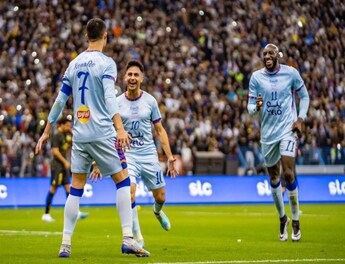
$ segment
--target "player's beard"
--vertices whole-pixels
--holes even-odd
[[[265,61],[265,66],[267,70],[271,72],[275,71],[275,69],[277,65],[278,60],[275,58],[273,58],[272,61],[272,66],[270,67],[268,67],[266,62]]]

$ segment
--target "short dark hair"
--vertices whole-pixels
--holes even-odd
[[[105,31],[106,31],[106,27],[105,23],[102,19],[98,18],[94,18],[90,20],[89,20],[86,27],[87,34],[89,41],[96,41],[102,38]]]
[[[139,68],[142,73],[144,72],[144,68],[143,64],[139,61],[135,60],[132,60],[128,62],[126,66],[126,71],[131,67],[135,67],[135,66]]]
[[[57,121],[57,125],[60,126],[65,124],[69,122],[71,122],[71,120],[66,117],[62,117]]]

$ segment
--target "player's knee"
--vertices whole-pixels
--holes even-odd
[[[283,174],[284,174],[284,176],[286,183],[291,184],[294,182],[295,178],[294,171],[290,169],[286,169]]]

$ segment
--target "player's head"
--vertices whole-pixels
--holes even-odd
[[[71,132],[71,120],[69,118],[65,117],[61,117],[57,122],[58,128],[61,132],[66,133]]]
[[[144,67],[141,62],[140,62],[136,60],[132,60],[127,63],[126,68],[125,79],[126,85],[128,90],[133,90],[140,89],[140,86],[143,81],[144,77],[143,72],[144,74]]]
[[[89,20],[86,27],[86,35],[87,39],[91,42],[100,41],[100,40],[104,41],[104,45],[106,44],[107,36],[106,26],[105,23],[102,19],[98,18],[94,18],[90,20]]]
[[[280,53],[278,48],[276,45],[269,43],[271,44],[268,44],[264,47],[262,57],[263,55],[263,61],[265,66],[268,71],[274,71],[278,69],[279,65],[279,61],[278,60],[280,56],[281,58],[281,53]]]

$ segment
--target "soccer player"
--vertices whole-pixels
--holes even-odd
[[[128,90],[117,98],[118,105],[121,110],[120,114],[125,128],[132,137],[130,149],[126,151],[126,159],[128,166],[128,171],[131,181],[131,190],[133,214],[133,231],[134,237],[140,245],[144,246],[144,241],[140,229],[137,210],[135,202],[135,197],[137,178],[141,177],[147,188],[153,193],[154,199],[153,212],[163,228],[167,231],[171,228],[170,220],[162,210],[165,200],[165,182],[163,174],[158,158],[156,147],[153,140],[152,125],[153,124],[156,134],[168,159],[168,167],[167,172],[173,179],[176,176],[175,159],[172,154],[167,134],[161,122],[161,116],[156,99],[151,95],[141,89],[141,84],[144,79],[144,66],[138,61],[132,60],[126,65],[125,82]]]
[[[64,224],[62,242],[59,253],[59,257],[70,257],[71,251],[71,238],[74,231],[77,219],[80,201],[82,196],[92,161],[96,161],[103,175],[111,175],[117,187],[117,207],[121,221],[123,237],[122,246],[122,253],[133,254],[140,256],[149,256],[149,252],[140,247],[133,238],[130,187],[130,180],[126,169],[122,167],[118,152],[115,146],[116,139],[121,147],[120,153],[130,146],[128,133],[124,129],[116,100],[116,96],[114,91],[117,74],[117,69],[114,60],[102,53],[107,41],[107,33],[104,21],[98,18],[89,20],[86,26],[86,37],[89,43],[87,49],[70,62],[63,78],[63,83],[60,91],[49,114],[46,127],[36,146],[35,152],[39,153],[43,144],[48,138],[51,130],[71,94],[73,97],[74,119],[71,160],[72,182],[69,195],[66,201],[64,213]],[[91,179],[97,182],[97,177]]]
[[[280,241],[286,241],[288,238],[287,228],[290,220],[285,213],[282,191],[280,167],[282,167],[282,176],[286,183],[286,188],[288,191],[289,202],[292,215],[292,233],[291,237],[292,241],[299,241],[301,237],[299,214],[298,184],[295,174],[295,160],[298,135],[302,132],[302,126],[305,119],[309,105],[309,96],[303,80],[296,69],[279,63],[279,58],[281,54],[277,46],[273,44],[267,44],[263,50],[263,61],[265,67],[253,73],[250,79],[249,87],[248,110],[251,116],[260,112],[261,116],[261,138],[262,150],[270,179],[271,189],[274,202],[280,218]],[[295,98],[296,92],[300,98],[299,111],[297,109]]]
[[[42,216],[42,221],[49,222],[56,222],[49,213],[53,198],[56,192],[58,187],[63,186],[66,192],[66,196],[68,197],[70,190],[70,170],[71,166],[69,161],[66,158],[67,154],[70,150],[71,142],[71,138],[70,133],[72,132],[71,125],[71,121],[65,117],[61,117],[57,122],[58,127],[52,135],[51,141],[53,158],[51,164],[51,182],[48,194],[47,193],[46,201],[45,212]],[[89,213],[82,212],[78,212],[78,219],[83,219],[87,217]]]

